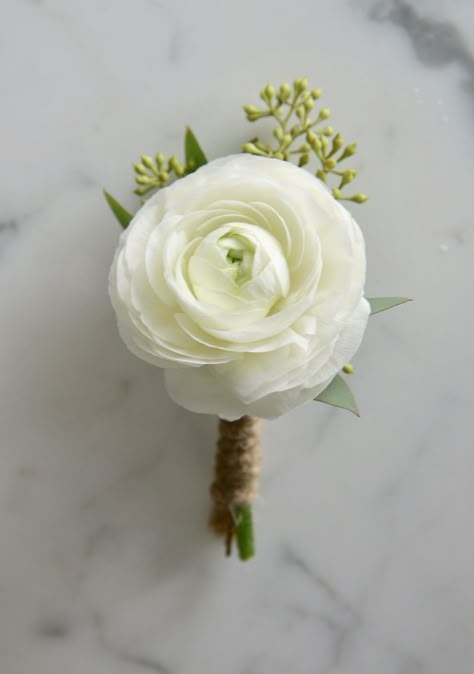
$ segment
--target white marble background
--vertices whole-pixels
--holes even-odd
[[[473,315],[473,252],[474,8],[471,0],[264,1],[186,0],[2,0],[0,11],[0,387],[0,674],[471,674],[474,670],[474,586]],[[180,150],[184,126],[190,122],[211,158],[234,150],[254,132],[239,110],[269,80],[275,83],[303,74],[326,92],[322,100],[334,110],[334,125],[359,144],[357,188],[372,195],[368,204],[353,209],[366,234],[369,258],[368,295],[411,295],[417,302],[372,319],[352,383],[362,409],[362,419],[313,403],[265,427],[265,466],[257,512],[258,555],[250,564],[224,559],[220,545],[205,529],[216,421],[180,410],[165,395],[161,373],[130,355],[119,340],[106,290],[107,275],[119,231],[101,196],[103,185],[132,208],[130,161],[143,152]]]

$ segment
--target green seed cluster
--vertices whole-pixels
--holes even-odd
[[[368,197],[360,193],[349,196],[342,195],[342,189],[356,177],[355,169],[338,170],[338,164],[356,153],[356,143],[346,145],[342,135],[329,126],[320,127],[331,115],[329,108],[321,107],[315,117],[313,113],[315,102],[321,97],[322,89],[309,89],[307,78],[297,78],[292,87],[287,83],[283,83],[277,90],[270,83],[260,92],[260,96],[266,107],[261,109],[251,105],[242,106],[250,122],[269,117],[275,118],[277,125],[272,132],[277,144],[269,145],[260,141],[257,136],[242,146],[243,152],[289,161],[296,157],[298,166],[303,167],[311,161],[311,154],[315,155],[320,166],[314,174],[325,183],[331,175],[338,181],[337,186],[332,188],[332,194],[336,199],[364,203]]]
[[[138,186],[134,191],[138,196],[143,196],[150,191],[163,187],[169,181],[173,174],[178,178],[193,170],[191,166],[189,167],[182,165],[174,155],[167,159],[162,153],[158,152],[154,158],[142,154],[140,163],[134,163],[133,166],[135,173],[135,181]]]

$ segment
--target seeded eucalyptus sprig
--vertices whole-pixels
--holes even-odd
[[[364,203],[368,197],[360,193],[349,196],[342,195],[342,189],[356,177],[355,169],[338,170],[338,164],[356,153],[356,143],[346,145],[342,135],[329,126],[317,128],[331,116],[329,108],[320,108],[316,116],[311,115],[315,104],[322,94],[322,89],[309,89],[307,78],[297,78],[292,87],[287,83],[283,83],[277,91],[270,83],[260,92],[260,96],[266,107],[260,109],[252,105],[243,105],[248,120],[252,122],[268,117],[275,119],[278,125],[273,129],[273,135],[276,141],[275,145],[266,144],[256,137],[241,146],[244,152],[288,161],[298,157],[297,165],[303,167],[311,161],[311,153],[315,155],[320,166],[314,174],[325,183],[330,176],[333,182],[335,177],[338,184],[332,188],[332,194],[336,199]]]
[[[186,173],[186,169],[174,155],[168,159],[159,151],[154,158],[142,154],[140,163],[134,163],[133,166],[135,173],[135,181],[138,186],[134,191],[138,196],[143,196],[152,190],[163,187],[169,180],[173,172],[177,178],[181,177]]]
[[[138,185],[134,192],[138,195],[143,197],[150,192],[165,186],[173,177],[180,178],[193,172],[201,166],[207,163],[207,159],[191,129],[187,127],[185,137],[185,160],[183,164],[173,155],[167,159],[161,152],[157,152],[154,158],[147,155],[142,155],[140,162],[133,164],[135,175],[135,181]]]

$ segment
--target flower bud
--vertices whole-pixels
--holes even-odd
[[[368,200],[368,196],[364,194],[360,193],[359,194],[353,195],[350,199],[354,202],[360,204],[361,204]]]
[[[262,151],[258,149],[254,143],[249,142],[242,145],[242,150],[245,152],[262,156],[266,156],[266,154]]]
[[[306,99],[305,100],[303,104],[306,111],[308,112],[314,107],[314,103],[312,99],[310,97]]]
[[[330,114],[330,109],[328,108],[324,108],[320,110],[319,115],[319,119],[322,120],[329,118]]]
[[[339,186],[339,188],[341,188],[352,181],[356,176],[357,174],[355,170],[353,169],[348,169],[342,173],[342,177],[341,182]]]
[[[136,173],[143,175],[147,175],[148,173],[147,169],[146,168],[143,164],[135,163],[134,162],[133,167]]]
[[[297,94],[302,92],[307,89],[308,85],[308,80],[305,78],[301,77],[294,80],[293,87],[294,85],[294,89]]]
[[[137,175],[135,178],[136,183],[140,185],[155,185],[157,180],[147,175]]]
[[[320,152],[322,147],[319,139],[317,135],[312,131],[308,131],[306,138],[311,147],[316,153]]]
[[[322,94],[322,89],[318,88],[311,90],[311,97],[315,100],[319,98]]]
[[[148,156],[142,154],[141,158],[142,164],[146,167],[152,170],[156,168],[152,158]]]
[[[146,187],[139,187],[134,190],[134,193],[140,196],[142,196],[147,193],[150,189],[150,187],[148,186]]]
[[[251,105],[244,105],[243,107],[244,111],[248,114],[252,114],[258,112],[258,110],[255,106]]]
[[[341,134],[339,132],[333,139],[333,143],[332,145],[333,151],[336,151],[340,149],[344,144],[344,140]]]
[[[185,174],[184,173],[184,167],[183,167],[175,156],[173,156],[169,159],[168,166],[168,167],[170,171],[174,171],[177,176],[180,177]]]
[[[301,155],[298,164],[298,166],[302,167],[308,163],[309,163],[310,159],[309,155],[305,153]]]
[[[328,126],[324,128],[321,133],[324,135],[329,137],[334,135],[334,129],[332,126]]]
[[[336,161],[333,159],[331,158],[324,161],[324,169],[327,171],[334,169],[336,165]]]
[[[305,109],[303,105],[300,105],[296,110],[296,114],[300,120],[304,120],[303,119],[305,116]]]
[[[276,127],[273,132],[274,137],[278,140],[281,141],[283,138],[284,133],[281,127]]]
[[[268,98],[269,99],[273,98],[276,92],[275,93],[275,88],[269,82],[264,89],[266,95]]]
[[[343,154],[339,157],[339,161],[343,161],[342,160],[355,154],[357,146],[354,142],[353,144],[348,145],[344,150]]]
[[[157,166],[161,169],[165,161],[165,159],[164,155],[160,152],[158,152],[155,157]]]
[[[278,97],[281,102],[285,102],[290,98],[291,94],[291,89],[288,83],[285,82],[280,86],[278,94]]]
[[[355,372],[355,370],[351,364],[345,364],[342,369],[344,373],[349,374],[354,374]]]

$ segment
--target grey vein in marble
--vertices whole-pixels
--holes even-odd
[[[392,0],[389,4],[384,3],[375,5],[370,12],[371,18],[378,21],[389,21],[404,31],[411,43],[420,62],[430,67],[438,67],[454,63],[458,64],[466,72],[467,78],[463,84],[469,95],[474,97],[474,54],[463,37],[457,26],[449,21],[441,21],[429,15],[429,13],[417,11],[416,6],[403,0]]]

